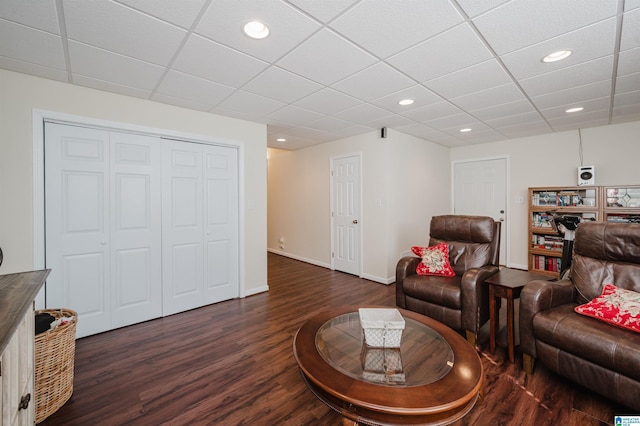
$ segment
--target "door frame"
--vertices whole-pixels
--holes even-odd
[[[32,112],[32,136],[33,160],[32,164],[33,188],[32,209],[33,215],[33,259],[34,269],[44,269],[46,265],[45,226],[45,203],[44,194],[45,180],[44,157],[44,125],[45,121],[68,125],[72,125],[147,135],[168,139],[212,145],[217,145],[235,148],[238,152],[238,260],[239,298],[247,297],[245,286],[245,260],[244,255],[245,245],[244,164],[244,144],[240,141],[219,138],[177,131],[93,118],[34,108]],[[46,304],[46,282],[35,299],[36,309],[44,309]]]
[[[506,226],[501,226],[501,231],[504,235],[505,266],[510,267],[511,265],[510,247],[511,223],[510,181],[509,176],[511,175],[510,170],[510,155],[498,155],[494,156],[455,160],[451,162],[451,188],[450,211],[454,212],[455,194],[455,168],[456,164],[465,163],[472,163],[496,160],[505,160],[505,208],[506,206],[505,218]]]
[[[335,161],[346,158],[353,157],[357,157],[359,173],[358,176],[359,191],[359,195],[358,199],[360,216],[359,223],[360,227],[359,236],[357,243],[359,244],[358,277],[363,278],[363,254],[364,250],[363,239],[364,231],[363,208],[363,185],[362,178],[363,174],[362,165],[362,152],[343,154],[330,157],[329,171],[330,179],[330,266],[331,270],[335,270],[335,261],[334,254],[336,250],[334,207],[334,198],[335,192],[334,187],[335,183],[334,174],[333,175]]]

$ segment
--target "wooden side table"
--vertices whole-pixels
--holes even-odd
[[[552,278],[550,276],[517,269],[504,268],[497,273],[485,280],[489,287],[490,330],[490,350],[493,354],[495,350],[496,342],[499,326],[499,312],[497,298],[505,298],[507,303],[507,339],[509,362],[514,363],[515,340],[514,323],[514,300],[520,297],[521,290],[529,281],[538,279],[543,280],[548,280]]]

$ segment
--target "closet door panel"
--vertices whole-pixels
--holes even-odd
[[[205,240],[205,257],[207,261],[204,294],[204,300],[208,303],[213,303],[234,298],[239,296],[238,257],[238,187],[237,150],[229,147],[211,146],[203,146],[204,156],[205,208]]]
[[[163,185],[164,191],[162,200],[163,272],[163,315],[168,315],[198,307],[203,305],[204,251],[202,166],[202,145],[167,140],[163,142]]]
[[[109,237],[110,233],[107,208],[109,204],[109,193],[107,189],[109,178],[109,133],[105,131],[56,124],[46,123],[45,128],[46,141],[45,145],[46,267],[52,269],[46,284],[46,307],[51,308],[69,308],[77,311],[81,319],[78,323],[77,332],[79,337],[109,329],[111,304],[109,296],[110,264]]]
[[[161,223],[160,215],[161,207],[161,140],[154,137],[111,132],[111,202],[110,206],[112,275],[111,294],[113,310],[112,321],[113,328],[127,325],[162,316]]]

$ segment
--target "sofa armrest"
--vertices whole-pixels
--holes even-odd
[[[554,281],[534,280],[526,284],[520,295],[519,325],[520,329],[520,338],[521,348],[523,352],[535,358],[537,356],[533,331],[533,320],[536,314],[542,311],[569,303],[573,301],[575,297],[575,287],[569,279]]]
[[[462,325],[464,329],[477,333],[479,329],[489,318],[488,300],[489,296],[488,285],[484,284],[485,280],[499,271],[499,267],[492,265],[486,265],[479,268],[473,268],[466,271],[461,278],[461,297]]]
[[[413,256],[408,256],[400,259],[397,264],[396,269],[396,304],[401,308],[406,308],[405,297],[403,285],[403,282],[405,278],[416,273],[416,268],[421,260],[421,258]]]

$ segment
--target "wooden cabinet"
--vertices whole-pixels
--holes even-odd
[[[529,188],[529,198],[528,225],[529,229],[528,270],[554,276],[559,276],[563,245],[563,237],[552,226],[553,219],[550,212],[554,211],[558,214],[568,214],[578,216],[585,220],[601,220],[601,205],[600,201],[601,191],[600,187],[594,186],[569,186],[565,187],[537,187]]]
[[[621,185],[617,186],[602,186],[603,221],[623,223],[640,223],[640,185]]]
[[[34,366],[34,299],[50,271],[44,270],[16,274],[0,275],[0,414],[0,425],[4,426],[13,425],[34,425],[35,417]]]

